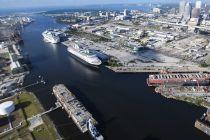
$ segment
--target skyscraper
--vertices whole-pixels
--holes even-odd
[[[129,14],[129,11],[126,9],[124,9],[123,15],[126,16],[130,15]]]
[[[204,20],[209,19],[210,7],[210,5],[205,4],[204,9],[204,15],[203,16]]]
[[[196,0],[195,7],[195,8],[200,9],[202,8],[202,4],[201,0]]]
[[[179,10],[179,14],[183,16],[185,9],[185,8],[187,1],[186,0],[182,0],[180,1]]]
[[[207,16],[209,14],[210,6],[210,5],[205,4],[204,11]]]
[[[199,8],[195,8],[195,6],[192,10],[192,12],[191,17],[194,18],[199,18],[200,14],[200,9]]]
[[[189,20],[191,17],[191,13],[192,7],[190,2],[187,2],[185,6],[184,12],[184,16],[183,14],[185,20]]]

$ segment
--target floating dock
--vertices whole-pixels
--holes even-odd
[[[159,74],[149,75],[149,78],[147,80],[148,85],[150,86],[167,85],[185,85],[189,84],[192,85],[206,85],[210,83],[210,75],[205,73],[172,73],[170,74]]]
[[[90,114],[82,104],[81,102],[76,99],[75,95],[66,88],[65,85],[61,84],[57,85],[56,84],[53,88],[53,93],[56,97],[60,103],[63,109],[64,108],[68,114],[72,119],[80,130],[84,133],[87,131],[88,131],[87,124],[88,120],[90,119],[96,126],[97,122],[93,117],[92,114]]]

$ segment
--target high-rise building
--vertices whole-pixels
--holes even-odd
[[[189,20],[191,17],[191,13],[192,7],[190,2],[187,2],[185,6],[184,15],[183,15],[185,20]]]
[[[123,13],[124,16],[128,16],[129,14],[129,12],[126,8]]]
[[[179,14],[182,15],[184,14],[185,8],[187,1],[186,0],[182,0],[180,1],[179,10]]]
[[[202,8],[202,4],[201,0],[196,0],[195,7],[195,8],[200,9]]]
[[[205,4],[204,9],[206,15],[208,15],[210,10],[210,5]]]
[[[156,13],[161,13],[161,9],[159,8],[153,8],[153,12]]]
[[[210,14],[210,5],[205,4],[204,8],[204,12],[203,19],[205,20],[210,19],[209,12]]]
[[[196,8],[194,7],[192,10],[191,17],[194,18],[199,18],[200,16],[200,10],[202,9]]]

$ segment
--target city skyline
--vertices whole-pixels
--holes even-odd
[[[120,3],[124,4],[129,3],[146,3],[150,2],[159,3],[179,3],[180,0],[148,0],[150,1],[144,0],[140,0],[142,1],[136,0],[129,0],[131,1],[125,0],[99,0],[101,1],[97,0],[93,1],[89,0],[80,0],[76,1],[70,0],[63,0],[62,3],[60,1],[56,0],[17,0],[0,0],[1,3],[0,8],[4,9],[15,8],[31,8],[42,7],[65,6],[81,6],[99,4],[116,4]],[[209,4],[208,0],[202,0],[203,4],[204,3],[208,2]],[[195,0],[190,0],[191,2],[195,2]]]

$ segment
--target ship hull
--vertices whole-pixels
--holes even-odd
[[[54,37],[49,37],[45,32],[43,33],[42,34],[42,35],[44,39],[44,41],[51,43],[56,44],[60,42],[60,38],[58,37],[52,38]]]
[[[69,53],[72,58],[73,58],[86,66],[90,66],[88,67],[99,69],[100,67],[100,65],[94,65],[89,63],[77,56],[70,52]]]
[[[73,48],[69,47],[67,48],[69,49],[67,49],[70,54],[75,58],[84,64],[92,67],[99,67],[101,65],[101,61],[96,57],[90,58],[82,54],[78,51]]]
[[[44,36],[42,37],[44,37],[44,41],[47,41],[45,42],[56,44],[60,42],[60,40],[51,40]]]

